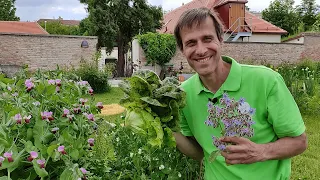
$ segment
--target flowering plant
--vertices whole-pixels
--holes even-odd
[[[245,100],[244,98],[240,98],[238,102],[234,98],[230,98],[227,93],[224,93],[222,98],[220,100],[219,104],[215,105],[213,101],[209,99],[208,106],[208,114],[209,112],[208,118],[205,122],[206,125],[213,128],[220,128],[220,136],[231,136],[246,137],[248,138],[253,137],[254,133],[252,126],[255,123],[252,118],[255,113],[255,109],[250,106]],[[212,136],[213,144],[217,149],[211,153],[209,160],[212,163],[220,153],[220,152],[225,150],[228,144],[224,142],[221,142],[217,136]]]
[[[85,159],[88,153],[94,146],[94,136],[100,120],[96,119],[93,115],[100,112],[103,107],[101,103],[95,104],[92,89],[88,83],[84,81],[73,81],[66,79],[61,71],[57,71],[45,73],[38,71],[35,75],[29,78],[16,77],[12,79],[5,78],[0,75],[0,175],[8,179],[37,179],[38,177],[52,179],[84,179],[92,174],[84,169],[90,165],[80,162],[80,159]]]

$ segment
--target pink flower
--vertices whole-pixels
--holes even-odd
[[[96,105],[97,108],[102,109],[103,109],[103,106],[102,102],[98,102]]]
[[[9,86],[7,87],[8,91],[12,91],[12,88]]]
[[[28,161],[31,162],[32,160],[37,158],[38,157],[38,153],[34,151],[31,151],[30,154],[29,158],[28,156]]]
[[[94,115],[92,114],[88,114],[87,116],[88,120],[93,121],[94,121]]]
[[[93,95],[94,90],[91,88],[88,90],[88,93],[91,95]]]
[[[24,116],[24,118],[22,119],[24,119],[26,124],[29,124],[30,122],[30,120],[32,116],[30,115],[28,116]]]
[[[63,146],[59,146],[58,148],[58,152],[62,153],[63,154],[67,154],[65,150],[65,147]]]
[[[25,85],[27,89],[27,92],[31,91],[34,87],[34,85],[31,79],[27,79],[25,82]]]
[[[11,151],[11,153],[7,152],[5,152],[3,156],[8,159],[9,162],[13,162],[12,153]]]
[[[70,111],[68,109],[64,109],[63,112],[63,116],[61,117],[67,117],[68,114],[69,116]]]
[[[49,81],[48,79],[48,84],[51,85],[55,85],[55,80],[50,79]]]
[[[88,172],[87,171],[85,168],[80,168],[80,170],[84,175]]]
[[[40,160],[37,160],[37,164],[41,167],[39,168],[45,168],[45,164],[46,162],[43,158],[43,160],[38,159]]]
[[[54,128],[50,131],[54,134],[56,134],[56,132],[60,129],[57,127]]]
[[[21,124],[22,122],[22,118],[21,114],[16,114],[14,118],[15,119],[17,124]]]
[[[70,122],[73,120],[74,116],[75,115],[67,115],[67,117],[68,117]]]
[[[61,85],[61,80],[60,79],[56,79],[55,82],[58,87],[62,86]]]
[[[85,103],[86,102],[89,100],[87,99],[80,98],[80,101],[83,106]]]
[[[89,141],[88,142],[91,147],[94,146],[94,140],[95,139],[91,138],[87,140]]]
[[[45,111],[46,112],[41,112],[42,121],[43,120],[47,120],[51,121],[55,119],[52,117],[53,112],[49,112]]]
[[[81,109],[79,108],[75,108],[73,109],[75,114],[79,114],[81,111]]]
[[[88,85],[88,82],[86,81],[81,81],[76,84],[83,86]]]
[[[2,166],[2,162],[6,159],[4,157],[0,156],[0,167]]]

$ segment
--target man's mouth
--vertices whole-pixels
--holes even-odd
[[[207,58],[195,60],[198,62],[203,63],[208,61],[211,57],[207,57]]]

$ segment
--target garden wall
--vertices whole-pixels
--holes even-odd
[[[293,63],[303,59],[311,59],[316,61],[320,61],[320,33],[304,33],[304,44],[288,43],[268,43],[246,42],[224,42],[222,54],[230,56],[234,58],[239,62],[249,62],[255,64],[268,64],[277,65],[283,62],[291,62]],[[184,68],[183,71],[187,73],[192,71],[186,60],[180,51],[181,50],[177,50],[176,55],[172,59],[170,63],[174,64],[174,68],[180,68],[181,62]],[[142,66],[146,61],[142,50],[140,50],[140,59],[142,62]]]
[[[0,33],[0,66],[3,72],[9,75],[13,74],[18,69],[24,65],[29,65],[30,70],[34,70],[38,68],[45,69],[55,69],[58,64],[61,67],[75,66],[76,67],[78,66],[81,59],[87,60],[92,59],[96,51],[97,37],[79,36],[35,35],[20,34],[16,34]],[[89,47],[81,47],[82,41],[86,41]]]

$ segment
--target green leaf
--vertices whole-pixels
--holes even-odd
[[[55,150],[56,148],[57,150],[58,146],[59,145],[55,144],[50,146],[47,148],[47,154],[51,157],[53,153]]]
[[[139,99],[141,99],[141,100],[151,105],[162,107],[167,107],[167,105],[163,104],[161,104],[158,100],[154,99],[153,99],[150,97],[143,97]]]
[[[173,135],[173,133],[170,128],[166,127],[165,129],[164,127],[164,140],[165,144],[169,146],[170,147],[176,147],[176,141]]]
[[[77,161],[79,158],[79,151],[77,149],[73,149],[70,154],[70,155],[73,159]]]
[[[73,173],[69,168],[66,168],[62,173],[60,176],[60,180],[73,180],[73,175],[72,177]]]
[[[160,118],[158,117],[153,120],[155,121],[151,121],[151,126],[154,128],[149,130],[151,131],[148,132],[149,138],[149,143],[153,146],[157,146],[161,147],[162,143],[163,143],[163,139],[164,133],[161,125]]]
[[[216,150],[212,152],[209,157],[209,162],[211,163],[215,161],[217,157],[220,153],[220,151],[218,150]]]
[[[47,175],[48,177],[48,172],[44,169],[46,168],[40,168],[39,164],[37,164],[36,160],[34,160],[32,161],[34,169],[38,176],[40,176],[42,178],[46,177]]]
[[[33,136],[33,129],[32,128],[28,128],[27,133],[26,141],[27,140],[31,140]]]
[[[2,176],[1,178],[0,176],[0,180],[11,180],[11,178],[9,178],[6,176]]]

